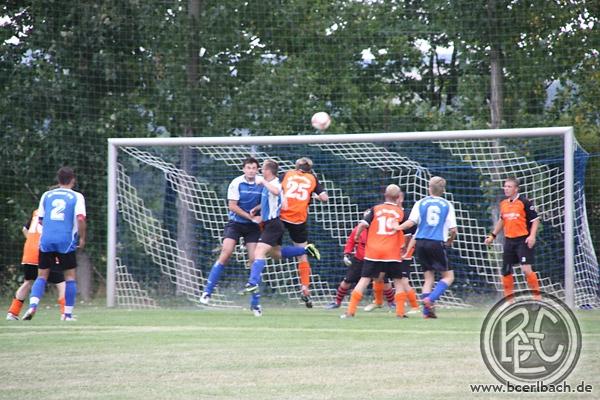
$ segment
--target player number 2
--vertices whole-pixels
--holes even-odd
[[[291,179],[287,184],[285,197],[290,198],[294,198],[300,200],[304,200],[308,199],[308,189],[310,186],[309,184],[301,183],[297,182]]]
[[[53,208],[52,209],[50,215],[51,220],[64,221],[65,215],[64,216],[64,211],[66,207],[66,203],[64,200],[60,199],[56,199],[51,202]]]
[[[427,208],[427,212],[426,219],[428,225],[432,226],[436,226],[439,224],[440,220],[440,215],[441,211],[439,207],[437,206],[431,206]]]

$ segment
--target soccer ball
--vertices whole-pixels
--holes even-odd
[[[329,115],[325,112],[317,112],[312,116],[311,121],[312,126],[316,129],[322,131],[326,130],[329,126],[331,122],[331,119]]]

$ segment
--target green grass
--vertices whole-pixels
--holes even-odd
[[[583,334],[583,348],[579,363],[567,381],[575,386],[582,381],[595,386],[592,395],[538,394],[471,394],[468,384],[497,383],[484,365],[479,350],[479,331],[486,310],[440,310],[438,320],[423,320],[417,316],[399,321],[387,312],[359,313],[354,320],[339,320],[339,311],[297,308],[266,308],[263,318],[255,318],[246,310],[180,310],[130,311],[87,306],[75,309],[80,320],[73,323],[58,322],[56,310],[41,310],[32,321],[0,321],[0,399],[255,399],[441,399],[445,400],[473,398],[494,399],[600,398],[600,311],[577,312]]]

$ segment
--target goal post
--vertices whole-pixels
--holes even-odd
[[[107,306],[134,306],[159,303],[150,298],[160,291],[146,286],[154,280],[160,280],[174,296],[180,295],[196,305],[211,266],[218,253],[221,231],[227,217],[223,186],[240,174],[241,160],[251,154],[260,160],[274,157],[284,169],[291,168],[295,159],[307,155],[315,159],[315,171],[334,201],[326,205],[311,204],[310,236],[324,254],[325,263],[335,264],[347,235],[364,209],[375,198],[366,196],[367,192],[379,195],[382,184],[398,183],[409,196],[405,208],[409,209],[416,200],[426,194],[424,183],[428,176],[450,174],[448,196],[454,201],[466,199],[458,209],[459,237],[455,258],[468,260],[461,266],[469,283],[457,283],[470,293],[500,292],[498,277],[501,245],[494,245],[492,249],[482,247],[483,236],[493,224],[490,212],[496,206],[501,180],[508,175],[527,175],[526,196],[543,203],[542,224],[548,219],[550,241],[562,235],[561,251],[549,250],[536,269],[544,275],[544,262],[554,269],[557,262],[563,264],[562,272],[554,270],[542,279],[542,288],[563,297],[569,306],[597,306],[598,266],[589,235],[582,187],[575,188],[575,156],[577,149],[572,127],[537,128],[330,135],[140,138],[114,138],[108,140],[107,291]],[[274,293],[296,299],[298,281],[294,261],[272,265],[265,280]],[[322,298],[318,305],[330,300],[343,273],[343,266],[329,268],[325,274],[318,263],[313,266],[313,286]],[[185,243],[177,227],[183,215],[194,221],[193,243]],[[199,164],[189,172],[182,166],[180,153],[186,149]],[[216,295],[216,306],[236,306],[236,300],[224,290]],[[232,257],[240,276],[247,260],[240,246]],[[360,184],[348,175],[355,164],[362,170]],[[447,305],[465,305],[459,294],[446,299]],[[417,287],[421,279],[417,263],[411,276]],[[144,291],[149,300],[143,300],[131,290]],[[551,153],[540,155],[549,145],[551,138],[554,147]],[[184,208],[187,214],[176,215],[171,208]],[[473,180],[456,183],[465,175],[473,175]],[[317,224],[319,233],[313,236],[312,230]],[[588,287],[582,280],[595,280]],[[575,224],[575,215],[585,220]],[[425,161],[422,154],[431,154]],[[451,193],[454,184],[458,193]],[[378,177],[370,182],[369,175]],[[562,140],[562,146],[553,143]]]

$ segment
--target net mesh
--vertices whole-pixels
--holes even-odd
[[[285,145],[161,147],[124,147],[119,149],[118,198],[119,221],[117,254],[127,263],[131,281],[136,282],[159,304],[183,297],[189,303],[197,305],[208,273],[219,253],[224,226],[228,220],[226,194],[229,182],[241,173],[242,160],[250,155],[260,160],[273,159],[279,163],[281,171],[293,169],[296,158],[307,156],[313,159],[315,172],[331,199],[326,203],[312,202],[309,207],[309,240],[321,250],[322,260],[312,264],[311,289],[315,305],[320,306],[330,303],[346,269],[341,261],[346,238],[366,209],[381,201],[384,187],[392,183],[400,185],[406,195],[404,206],[407,213],[416,201],[426,195],[429,177],[436,175],[444,176],[448,182],[446,197],[455,204],[460,235],[448,255],[456,275],[456,282],[441,300],[441,306],[462,306],[497,298],[503,289],[500,277],[502,245],[499,241],[489,248],[482,242],[497,216],[497,206],[502,197],[500,188],[505,177],[515,175],[522,181],[521,191],[535,203],[542,222],[537,242],[535,268],[538,273],[542,290],[564,298],[564,244],[562,147],[560,140],[544,139],[460,140],[425,142],[343,143],[317,144]],[[580,179],[576,179],[575,304],[582,307],[597,307],[599,274],[585,213],[585,199]],[[300,289],[296,260],[269,260],[263,276],[264,296],[299,303]],[[211,304],[218,307],[240,306],[241,302],[235,294],[248,277],[248,257],[241,242],[232,256]],[[186,254],[179,223],[181,206],[185,208],[194,222],[190,235],[193,250]],[[418,290],[424,282],[420,266],[414,260],[410,280]],[[576,177],[583,175],[585,154],[578,150]],[[523,274],[517,266],[515,273],[516,288],[527,289]],[[133,287],[126,297],[134,298],[140,289]],[[181,168],[184,152],[188,161],[186,172]],[[292,243],[286,236],[283,244]]]

